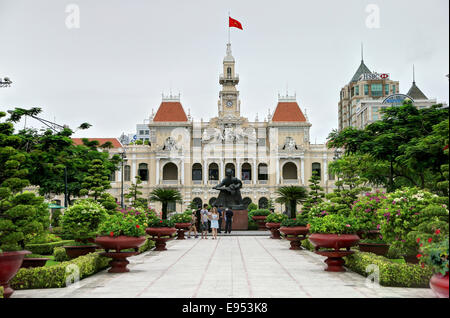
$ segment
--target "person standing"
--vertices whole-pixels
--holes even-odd
[[[220,206],[217,211],[218,211],[219,216],[218,225],[218,233],[221,233],[222,226],[222,222],[224,218],[224,212],[222,208],[224,207]]]
[[[193,211],[191,215],[191,224],[189,228],[188,237],[189,239],[191,236],[191,232],[193,229],[195,236],[195,238],[198,238],[198,236],[196,224],[197,222],[196,211]]]
[[[203,239],[203,238],[207,239],[208,231],[208,227],[210,212],[207,210],[208,204],[204,204],[203,208],[200,212],[201,218],[201,239]]]
[[[227,208],[225,214],[226,221],[225,226],[225,233],[231,233],[232,223],[233,211],[231,209]]]
[[[216,207],[215,206],[212,210],[211,217],[210,215],[211,221],[211,226],[213,237],[212,239],[217,239],[217,233],[219,225],[218,221],[219,219],[219,215]]]

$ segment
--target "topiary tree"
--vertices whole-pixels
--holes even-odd
[[[162,202],[162,219],[167,219],[167,213],[168,203],[171,202],[182,202],[182,198],[181,194],[178,190],[169,188],[156,188],[151,192],[150,197],[150,201]]]
[[[132,206],[134,207],[138,207],[147,208],[148,204],[148,200],[144,198],[140,198],[139,196],[143,193],[139,190],[143,188],[143,187],[139,185],[142,183],[140,176],[136,176],[136,182],[131,185],[128,193],[126,195],[125,193],[125,198],[130,199],[132,199]]]
[[[323,192],[323,188],[320,185],[320,177],[317,171],[313,171],[311,178],[309,180],[310,184],[309,187],[311,191],[309,192],[307,200],[304,203],[302,208],[302,212],[304,213],[308,213],[312,206],[314,206],[323,202],[323,197],[324,199],[325,195]]]
[[[80,191],[80,195],[87,195],[92,197],[96,200],[100,197],[105,190],[111,188],[109,178],[111,171],[105,167],[103,163],[99,158],[92,160],[88,171],[88,175],[84,179],[82,185],[83,189]]]

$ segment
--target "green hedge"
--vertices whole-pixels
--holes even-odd
[[[67,254],[65,248],[61,247],[55,247],[53,251],[54,260],[58,262],[62,262],[70,260],[70,259]]]
[[[26,244],[25,249],[30,251],[34,254],[47,255],[52,255],[55,247],[61,247],[61,246],[73,244],[75,242],[72,240],[65,240],[61,241],[48,243],[36,244]]]
[[[87,255],[49,267],[25,268],[21,268],[16,275],[10,282],[12,288],[17,290],[22,289],[56,288],[65,287],[66,285],[66,278],[72,274],[70,273],[66,273],[66,268],[71,264],[76,264],[79,268],[80,279],[90,276],[109,266],[108,264],[111,259],[101,256],[96,253],[91,253]]]
[[[396,263],[385,257],[376,255],[377,254],[362,252],[357,252],[344,258],[346,263],[345,266],[355,272],[367,277],[370,273],[366,273],[366,267],[371,264],[377,265],[379,268],[379,282],[381,286],[400,287],[412,287],[425,288],[429,287],[429,281],[433,273],[431,267],[427,266],[423,268],[418,264],[400,263]]]

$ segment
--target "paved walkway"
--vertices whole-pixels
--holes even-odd
[[[365,278],[353,272],[333,273],[323,271],[324,267],[323,257],[306,250],[298,251],[289,250],[289,242],[282,240],[274,240],[266,236],[222,236],[217,240],[203,240],[197,239],[173,240],[168,243],[168,250],[163,252],[152,251],[130,258],[130,273],[110,274],[106,270],[80,281],[77,286],[57,289],[25,290],[17,291],[13,294],[13,298],[42,297],[104,297],[137,298],[141,297],[162,298],[189,298],[268,297],[341,297],[348,298],[375,297],[435,297],[430,289],[400,288],[390,288],[386,287],[370,288],[365,285]]]

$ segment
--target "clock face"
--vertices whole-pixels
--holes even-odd
[[[229,99],[226,103],[227,107],[231,107],[233,104],[234,103],[230,100]]]

